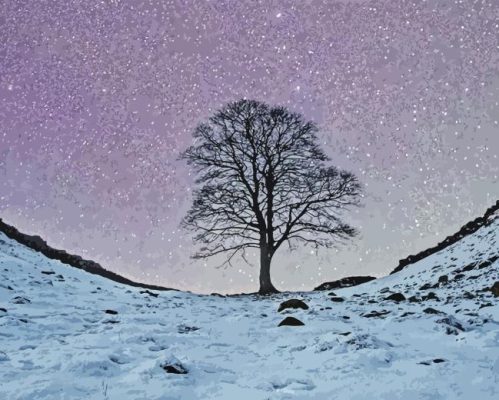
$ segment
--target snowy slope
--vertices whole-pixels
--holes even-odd
[[[48,259],[0,234],[0,399],[253,399],[405,399],[499,399],[499,302],[488,289],[499,277],[499,221],[497,217],[493,222],[455,244],[414,264],[400,272],[356,287],[331,292],[287,293],[264,299],[253,296],[226,297],[206,296],[172,291],[156,292],[125,286]],[[311,307],[307,310],[287,310],[278,314],[279,303],[288,298],[301,298]],[[306,324],[298,327],[277,326],[286,315],[294,315]],[[164,363],[186,369],[186,374],[166,373]],[[393,293],[402,293],[407,300],[396,302],[384,299]]]

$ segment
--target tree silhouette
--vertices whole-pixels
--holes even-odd
[[[358,205],[361,189],[356,177],[350,173],[325,164],[329,159],[319,147],[314,123],[304,121],[303,117],[282,107],[271,107],[258,101],[242,100],[227,105],[212,116],[207,123],[200,124],[194,131],[194,143],[180,156],[197,172],[196,184],[201,185],[194,193],[193,205],[181,223],[185,228],[197,231],[194,240],[203,245],[193,258],[204,258],[227,252],[229,265],[234,256],[240,252],[244,258],[246,248],[256,248],[260,250],[260,294],[267,294],[277,292],[271,281],[270,268],[272,259],[277,250],[286,242],[292,250],[298,242],[321,246],[330,247],[338,240],[350,238],[356,234],[356,230],[340,219],[341,212],[350,206]]]

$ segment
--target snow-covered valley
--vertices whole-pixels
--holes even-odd
[[[0,233],[0,399],[169,399],[173,400],[206,399],[405,399],[499,399],[499,300],[489,288],[499,279],[499,218],[495,217],[489,224],[447,248],[416,263],[395,274],[354,287],[331,291],[281,294],[264,298],[250,295],[224,297],[192,294],[175,291],[151,291],[122,285],[49,259]],[[283,300],[301,298],[310,308],[277,311]],[[277,326],[288,315],[303,321],[304,326]]]

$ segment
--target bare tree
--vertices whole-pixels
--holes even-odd
[[[228,252],[228,264],[238,252],[244,256],[246,248],[260,249],[260,294],[267,294],[277,292],[271,281],[270,272],[271,261],[277,250],[286,242],[292,249],[297,242],[303,242],[317,246],[331,247],[336,240],[351,238],[357,231],[340,219],[341,212],[350,206],[359,205],[361,187],[353,174],[326,165],[328,158],[318,145],[317,128],[313,123],[304,121],[303,117],[282,107],[272,107],[256,101],[242,100],[228,105],[214,114],[207,123],[201,124],[194,131],[195,142],[181,156],[197,173],[196,183],[201,187],[194,192],[193,205],[183,220],[183,226],[197,232],[193,240],[204,245],[193,257],[204,258]]]

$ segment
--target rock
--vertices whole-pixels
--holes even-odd
[[[432,288],[434,286],[428,283],[427,283],[425,284],[418,289],[421,290],[427,290]]]
[[[438,278],[438,283],[442,285],[446,284],[447,282],[448,284],[448,277],[447,275],[443,275]]]
[[[159,295],[158,293],[154,293],[148,290],[143,290],[139,292],[142,294],[148,294],[150,296],[154,297],[158,297]]]
[[[385,298],[385,300],[394,301],[396,302],[405,301],[406,299],[404,295],[400,293],[394,293],[389,296]]]
[[[344,302],[345,300],[344,298],[340,297],[331,297],[330,300],[334,302]]]
[[[413,303],[421,302],[421,299],[416,296],[412,296],[408,298],[409,303],[410,302]]]
[[[499,281],[496,281],[492,286],[490,289],[490,290],[495,297],[499,297]]]
[[[385,310],[381,311],[373,311],[369,313],[361,315],[366,318],[371,318],[376,317],[374,318],[380,317],[384,317],[382,316],[386,315],[390,313],[390,311]]]
[[[424,308],[423,312],[429,314],[444,314],[444,313],[433,308],[429,307],[425,309]]]
[[[309,309],[309,306],[303,301],[299,299],[290,299],[281,303],[278,308],[278,312],[280,312],[286,309],[301,309],[305,310]]]
[[[178,331],[180,334],[184,334],[196,331],[200,329],[199,327],[193,326],[188,326],[183,324],[178,326]]]
[[[447,334],[458,335],[460,330],[461,332],[466,331],[461,323],[461,322],[454,317],[450,315],[442,319],[436,321],[437,323],[441,323],[446,325],[446,332]]]
[[[455,275],[454,280],[459,280],[465,277],[465,275],[461,273],[459,273]]]
[[[407,317],[407,316],[415,314],[414,312],[405,312],[405,313],[401,315],[401,318]]]
[[[439,299],[437,295],[433,292],[429,292],[428,294],[422,297],[423,302],[424,301],[431,300],[439,301]]]
[[[280,322],[278,326],[303,326],[304,324],[304,323],[296,318],[288,316],[283,320]]]
[[[117,311],[110,309],[106,309],[108,310],[103,311],[107,314],[113,315],[117,315],[118,313]]]
[[[0,312],[2,312],[7,313],[7,309],[6,309],[2,307],[0,307]]]
[[[330,290],[340,288],[355,286],[368,282],[377,278],[369,276],[353,276],[349,277],[343,278],[339,280],[324,283],[315,288],[314,290]]]
[[[461,269],[461,272],[466,272],[470,271],[474,269],[476,264],[474,263],[470,263],[472,264],[469,264]]]
[[[160,366],[166,373],[177,374],[187,374],[188,372],[187,368],[184,366],[182,364],[179,360],[174,357],[170,357],[166,362],[160,364]]]
[[[42,274],[49,275],[53,275],[56,273],[53,271],[41,271]]]
[[[445,362],[445,360],[440,358],[435,358],[437,359],[433,359],[433,363],[440,363]]]
[[[28,298],[20,296],[16,296],[10,301],[14,304],[27,304],[32,302],[28,299]]]
[[[333,292],[329,292],[328,295],[329,296],[338,296]]]

